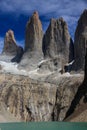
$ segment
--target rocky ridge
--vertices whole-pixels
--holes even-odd
[[[14,71],[6,71],[10,69],[7,67],[5,62],[0,61],[0,98],[0,108],[2,113],[3,108],[8,112],[12,114],[17,120],[22,121],[60,121],[67,120],[69,116],[73,116],[72,114],[81,108],[82,104],[84,107],[87,99],[86,88],[87,80],[86,82],[87,74],[87,64],[86,33],[86,23],[87,17],[86,19],[87,10],[85,10],[81,16],[79,20],[75,35],[75,45],[74,47],[73,42],[70,36],[66,22],[61,18],[57,19],[52,19],[48,28],[46,32],[43,37],[42,26],[37,12],[34,13],[27,24],[26,28],[25,51],[20,47],[16,52],[16,56],[12,60],[12,62],[21,62],[18,64],[10,64],[14,67]],[[79,48],[79,52],[75,50]],[[79,65],[79,59],[81,63],[79,67]],[[75,60],[74,57],[74,50],[75,52]],[[76,70],[79,70],[77,74]],[[84,72],[82,74],[80,70]],[[85,70],[83,69],[85,65]]]

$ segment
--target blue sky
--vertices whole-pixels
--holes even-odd
[[[56,18],[63,17],[68,24],[69,30],[70,33],[73,38],[74,34],[74,33],[78,19],[80,15],[85,8],[87,8],[87,0],[0,0],[0,53],[3,46],[4,38],[6,31],[9,31],[7,30],[12,29],[14,32],[17,43],[23,46],[24,42],[25,33],[25,29],[26,23],[33,12],[37,10],[39,13],[41,21],[42,21],[44,33],[47,28],[49,24],[50,19],[52,18]]]

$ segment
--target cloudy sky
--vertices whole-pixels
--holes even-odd
[[[39,13],[39,15],[43,25],[43,27],[44,33],[47,28],[49,24],[50,18],[56,18],[63,17],[68,24],[69,30],[70,33],[72,37],[73,37],[77,22],[80,16],[80,15],[85,8],[87,8],[87,0],[0,0],[0,52],[2,48],[4,40],[3,41],[6,31],[9,31],[7,30],[12,29],[13,30],[18,44],[21,44],[23,47],[24,41],[25,29],[26,23],[33,12],[37,10]]]

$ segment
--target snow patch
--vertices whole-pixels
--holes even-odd
[[[9,62],[8,64],[8,62],[0,61],[0,65],[2,66],[2,72],[10,73],[15,74],[23,75],[27,75],[27,72],[24,70],[20,70],[16,67],[18,67],[18,64],[17,63],[13,63]]]
[[[45,60],[43,60],[38,63],[38,67],[39,66],[43,63],[49,60],[47,59]]]
[[[46,75],[46,73],[38,73],[39,70],[39,68],[36,68],[35,70],[27,71],[26,70],[23,70],[23,69],[21,70],[18,69],[18,64],[17,63],[5,62],[5,61],[0,61],[0,64],[2,66],[2,70],[1,71],[7,73],[15,74],[15,75],[24,75],[24,76],[30,76],[30,77],[33,77],[34,76],[34,77],[38,75],[39,76],[41,75],[43,76],[43,75]],[[47,74],[48,74],[48,73]],[[49,74],[50,74],[50,73]]]

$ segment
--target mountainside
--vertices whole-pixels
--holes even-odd
[[[44,36],[43,41],[43,52],[45,57],[49,57],[53,58],[58,57],[61,59],[61,62],[66,63],[70,62],[69,61],[69,55],[72,50],[73,52],[73,48],[71,51],[70,48],[70,44],[73,44],[71,41],[70,35],[68,31],[68,27],[66,22],[65,22],[63,18],[58,18],[60,19],[55,20],[57,19],[51,19],[50,24]],[[74,58],[70,59],[70,61],[74,60],[72,59]],[[72,54],[73,56],[73,53]]]
[[[86,37],[87,31],[87,9],[82,14],[78,22],[75,34],[75,38],[74,45],[72,39],[69,33],[67,24],[63,18],[51,19],[50,23],[44,35],[41,23],[38,12],[34,12],[27,23],[26,27],[25,40],[25,44],[24,49],[16,44],[15,38],[14,34],[12,30],[10,30],[6,33],[3,50],[0,56],[0,121],[4,122],[13,121],[87,121],[87,119],[84,118],[85,116],[87,105],[86,106],[87,100],[87,47],[86,43],[87,35]],[[81,116],[82,118],[84,120],[81,120]]]
[[[64,70],[64,67],[65,65],[73,60],[74,60],[74,53],[73,53],[74,51],[73,44],[72,40],[68,31],[68,27],[66,22],[65,22],[63,18],[58,18],[60,19],[55,20],[57,19],[51,19],[50,24],[43,38],[43,49],[42,47],[44,56],[45,60],[46,59],[50,58],[51,60],[52,65],[53,64],[52,66],[48,65],[51,64],[49,63],[50,61],[45,63],[47,64],[47,65],[51,67],[50,68],[51,72],[52,70],[58,70],[58,68],[60,68]],[[43,64],[42,63],[41,68],[43,68]],[[53,68],[54,66],[54,69]]]
[[[16,75],[8,74],[0,74],[0,106],[2,106],[2,110],[4,108],[5,110],[9,112],[17,118],[17,120],[24,121],[58,121],[63,120],[66,114],[66,113],[70,106],[70,104],[79,86],[82,82],[83,78],[84,77],[80,75],[70,76],[72,77],[61,76],[59,81],[58,76],[57,78],[56,76],[57,80],[58,78],[57,82],[55,79],[54,83],[50,82],[48,78],[48,80],[43,82],[30,79],[29,77]]]
[[[75,34],[74,48],[75,50],[75,62],[74,69],[77,70],[84,70],[85,62],[85,58],[87,43],[87,10],[84,10],[84,11],[78,21],[78,23]]]

